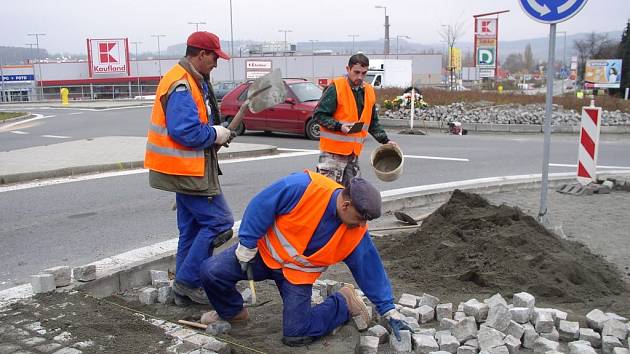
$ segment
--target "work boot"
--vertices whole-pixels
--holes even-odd
[[[216,236],[212,242],[212,247],[216,249],[224,244],[233,237],[233,231],[231,228],[227,230],[222,232]]]
[[[370,321],[368,309],[366,305],[363,301],[361,297],[357,294],[353,286],[349,284],[345,284],[339,291],[339,292],[344,298],[351,316],[352,317],[361,316],[366,324]]]
[[[175,295],[176,304],[181,306],[187,303],[180,298],[187,298],[196,303],[201,304],[209,304],[209,301],[205,292],[204,288],[193,288],[185,285],[181,282],[175,280],[173,283],[172,288]]]
[[[237,315],[230,319],[226,320],[221,318],[216,311],[210,311],[203,314],[200,320],[202,324],[210,325],[219,321],[226,321],[232,324],[236,324],[246,322],[249,318],[249,314],[247,308],[243,308]]]
[[[316,338],[314,337],[307,336],[303,336],[293,337],[283,336],[282,341],[282,343],[288,346],[293,347],[299,347],[304,346],[310,344],[314,342]]]

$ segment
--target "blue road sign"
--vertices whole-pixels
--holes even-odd
[[[551,24],[562,22],[572,17],[576,14],[583,8],[587,1],[588,0],[519,0],[519,3],[526,14],[533,19],[539,22]]]

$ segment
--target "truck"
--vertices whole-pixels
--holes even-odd
[[[370,84],[376,88],[387,88],[391,87],[406,88],[412,86],[412,60],[384,59],[371,59],[367,74],[364,81]]]

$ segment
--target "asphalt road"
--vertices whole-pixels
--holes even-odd
[[[0,193],[0,290],[27,282],[28,276],[48,267],[60,265],[76,266],[177,236],[175,213],[170,209],[174,199],[173,194],[152,189],[147,185],[147,173],[140,173]],[[485,177],[541,173],[543,135],[485,135],[451,136],[436,132],[426,136],[408,136],[390,132],[390,138],[399,143],[407,156],[402,177],[391,184],[378,181],[369,166],[369,154],[378,144],[370,138],[360,160],[364,176],[383,190]],[[239,142],[271,144],[283,149],[311,149],[311,154],[293,156],[287,153],[270,159],[261,158],[249,161],[223,161],[221,182],[236,219],[240,220],[247,203],[254,194],[273,181],[292,172],[314,167],[317,159],[317,143],[300,137],[278,134],[249,133],[238,138]],[[124,110],[75,114],[71,111],[41,111],[36,113],[56,116],[35,121],[32,127],[21,129],[28,134],[0,133],[0,151],[100,136],[117,135],[144,136],[149,108]],[[598,165],[630,167],[630,138],[602,135]],[[577,158],[577,136],[553,135],[550,163],[573,165]],[[551,167],[550,172],[572,172],[575,167]],[[69,138],[51,138],[47,136],[63,135]]]

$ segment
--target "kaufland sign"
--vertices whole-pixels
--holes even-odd
[[[110,76],[129,76],[130,72],[128,44],[127,38],[120,38],[116,39],[87,39],[88,51],[88,61],[90,76],[107,74]]]

